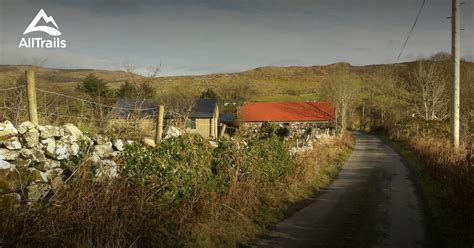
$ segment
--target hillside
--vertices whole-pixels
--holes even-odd
[[[261,67],[243,72],[187,76],[173,76],[149,78],[150,83],[160,92],[166,92],[178,90],[199,92],[207,88],[213,88],[218,92],[224,94],[233,88],[244,85],[252,90],[255,100],[317,100],[317,89],[321,81],[335,70],[341,67],[346,67],[353,71],[361,74],[369,72],[381,67],[386,67],[392,69],[405,65],[402,64],[386,65],[353,66],[346,63],[339,63],[330,65],[305,67],[301,66],[279,67]],[[118,88],[124,81],[142,81],[148,79],[143,76],[122,71],[114,71],[87,69],[57,69],[24,65],[0,65],[0,89],[14,85],[16,80],[21,77],[26,69],[34,69],[37,85],[48,89],[52,89],[66,93],[77,93],[74,89],[88,74],[92,73],[106,80],[112,88]]]

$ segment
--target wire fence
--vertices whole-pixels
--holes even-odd
[[[139,138],[153,135],[156,128],[156,116],[159,108],[155,105],[150,107],[148,102],[144,99],[127,101],[132,106],[119,106],[117,101],[114,106],[109,99],[101,101],[97,101],[64,94],[41,88],[36,88],[37,96],[37,107],[38,117],[41,123],[46,123],[52,125],[60,125],[66,123],[72,123],[87,131],[94,132],[105,133],[114,136],[126,135],[131,138]],[[29,119],[28,114],[28,107],[26,87],[21,85],[0,89],[0,121],[9,120],[16,124],[18,124]],[[165,119],[164,124],[185,128],[186,114],[171,110],[165,111]]]

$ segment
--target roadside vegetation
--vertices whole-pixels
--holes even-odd
[[[154,148],[137,145],[129,145],[120,159],[120,177],[100,182],[93,177],[94,165],[84,154],[78,162],[78,172],[69,182],[49,199],[32,205],[16,206],[0,211],[0,246],[11,247],[21,246],[80,247],[233,247],[240,243],[248,242],[267,225],[275,222],[284,215],[286,210],[312,194],[314,190],[328,183],[337,172],[348,155],[352,146],[351,136],[346,135],[319,143],[311,150],[297,156],[289,154],[289,143],[272,131],[263,133],[251,138],[243,134],[230,139],[226,138],[218,141],[218,148],[212,148],[208,141],[197,135],[189,134],[166,140]]]
[[[450,128],[445,124],[419,121],[389,130],[387,134],[394,142],[395,147],[407,161],[414,175],[425,202],[429,214],[436,229],[440,236],[438,237],[442,247],[466,247],[474,243],[474,201],[474,182],[471,178],[474,174],[474,168],[467,163],[467,150],[455,150],[445,135],[438,135],[445,133]]]

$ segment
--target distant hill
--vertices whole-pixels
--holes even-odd
[[[212,88],[222,95],[240,85],[245,85],[257,92],[255,100],[284,100],[288,101],[295,100],[317,100],[317,89],[321,81],[329,75],[342,67],[361,75],[373,72],[379,69],[384,69],[392,71],[401,70],[413,62],[407,63],[359,66],[353,66],[347,63],[338,63],[329,65],[304,67],[300,66],[278,67],[268,66],[240,72],[189,76],[174,76],[158,77],[150,79],[150,83],[160,92],[174,91],[178,90],[200,92],[207,88]],[[124,82],[133,78],[138,81],[145,80],[144,76],[128,73],[124,71],[113,71],[89,69],[57,69],[24,65],[0,65],[0,88],[14,85],[15,81],[22,76],[26,69],[33,69],[39,86],[71,94],[76,93],[74,89],[88,74],[92,73],[106,80],[112,88],[117,88]]]

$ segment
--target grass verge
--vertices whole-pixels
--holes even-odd
[[[440,247],[471,247],[474,243],[474,224],[469,221],[473,219],[472,208],[472,202],[465,202],[465,204],[456,204],[460,201],[452,191],[433,175],[428,161],[424,160],[409,143],[391,140],[385,136],[379,135],[382,139],[393,147],[404,159],[415,177],[418,188],[420,192],[427,211],[427,215],[431,219],[429,224],[434,225],[434,232],[439,235],[435,239],[440,242]]]

